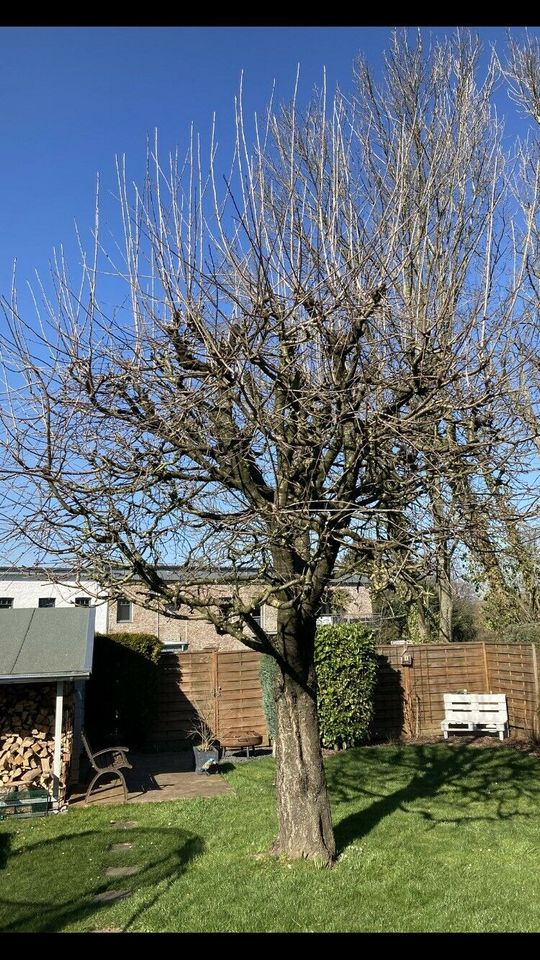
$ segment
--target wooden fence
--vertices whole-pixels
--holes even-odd
[[[375,696],[373,734],[376,739],[438,735],[443,717],[443,694],[457,691],[505,693],[507,697],[509,720],[512,736],[527,736],[538,733],[539,687],[538,665],[534,644],[517,644],[452,643],[447,645],[377,645],[378,675]],[[160,662],[159,713],[153,739],[159,749],[173,749],[186,743],[198,709],[207,715],[218,737],[230,728],[257,731],[268,743],[259,676],[260,654],[247,650],[236,652],[217,652],[164,654]]]
[[[218,738],[230,729],[255,731],[263,736],[264,742],[268,743],[266,725],[262,705],[262,693],[259,677],[260,654],[247,650],[235,652],[213,652],[165,654],[160,658],[159,701],[159,710],[154,736],[155,745],[160,749],[172,749],[186,742],[198,710],[206,716]]]
[[[443,694],[457,691],[506,693],[511,733],[516,736],[529,736],[538,732],[538,710],[540,706],[538,691],[538,670],[535,646],[530,644],[493,644],[480,643],[455,643],[443,645],[386,645],[377,647],[379,666],[375,696],[374,735],[379,738],[400,737],[410,738],[440,734],[440,723],[444,716]]]

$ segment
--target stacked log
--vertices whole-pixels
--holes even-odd
[[[28,787],[43,787],[52,792],[53,778],[55,710],[56,684],[42,683],[30,685],[22,684],[0,685],[0,788],[13,786]],[[71,756],[72,736],[72,722],[71,697],[64,698],[64,708],[62,746],[62,765],[60,799],[64,798]]]

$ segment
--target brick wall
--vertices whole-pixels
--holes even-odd
[[[134,633],[145,632],[155,634],[163,642],[177,642],[188,643],[188,651],[195,652],[211,649],[223,651],[246,650],[244,644],[229,636],[219,636],[211,623],[197,619],[197,613],[192,613],[186,608],[180,610],[187,618],[183,620],[149,610],[138,604],[132,603],[132,622],[117,622],[116,613],[116,602],[110,602],[108,609],[108,633],[121,632]],[[362,619],[371,615],[372,610],[370,596],[365,588],[348,586],[339,589],[346,590],[351,597],[344,614],[349,617]],[[267,604],[262,607],[262,627],[271,633],[276,632],[277,618],[276,609]],[[232,589],[224,586],[217,586],[212,588],[214,596],[228,596]],[[249,588],[246,588],[246,597],[249,597]]]

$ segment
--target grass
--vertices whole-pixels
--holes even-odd
[[[234,793],[217,798],[72,810],[66,815],[0,823],[0,931],[86,931],[119,928],[126,931],[507,931],[540,932],[540,875],[537,864],[540,836],[538,760],[511,747],[477,748],[456,741],[450,745],[378,747],[352,750],[328,758],[327,767],[339,860],[330,872],[307,862],[284,862],[267,855],[276,828],[272,759],[240,764],[226,774]],[[98,906],[91,898],[108,887],[132,890],[131,897],[108,906]],[[140,864],[137,876],[107,881],[104,875],[107,866]],[[111,853],[110,845],[128,840],[135,843],[131,851]],[[121,831],[112,821],[136,819],[138,827]]]

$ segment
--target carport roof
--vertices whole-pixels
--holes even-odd
[[[59,609],[0,609],[0,682],[26,682],[68,680],[88,677],[91,673],[95,623],[95,608]]]

